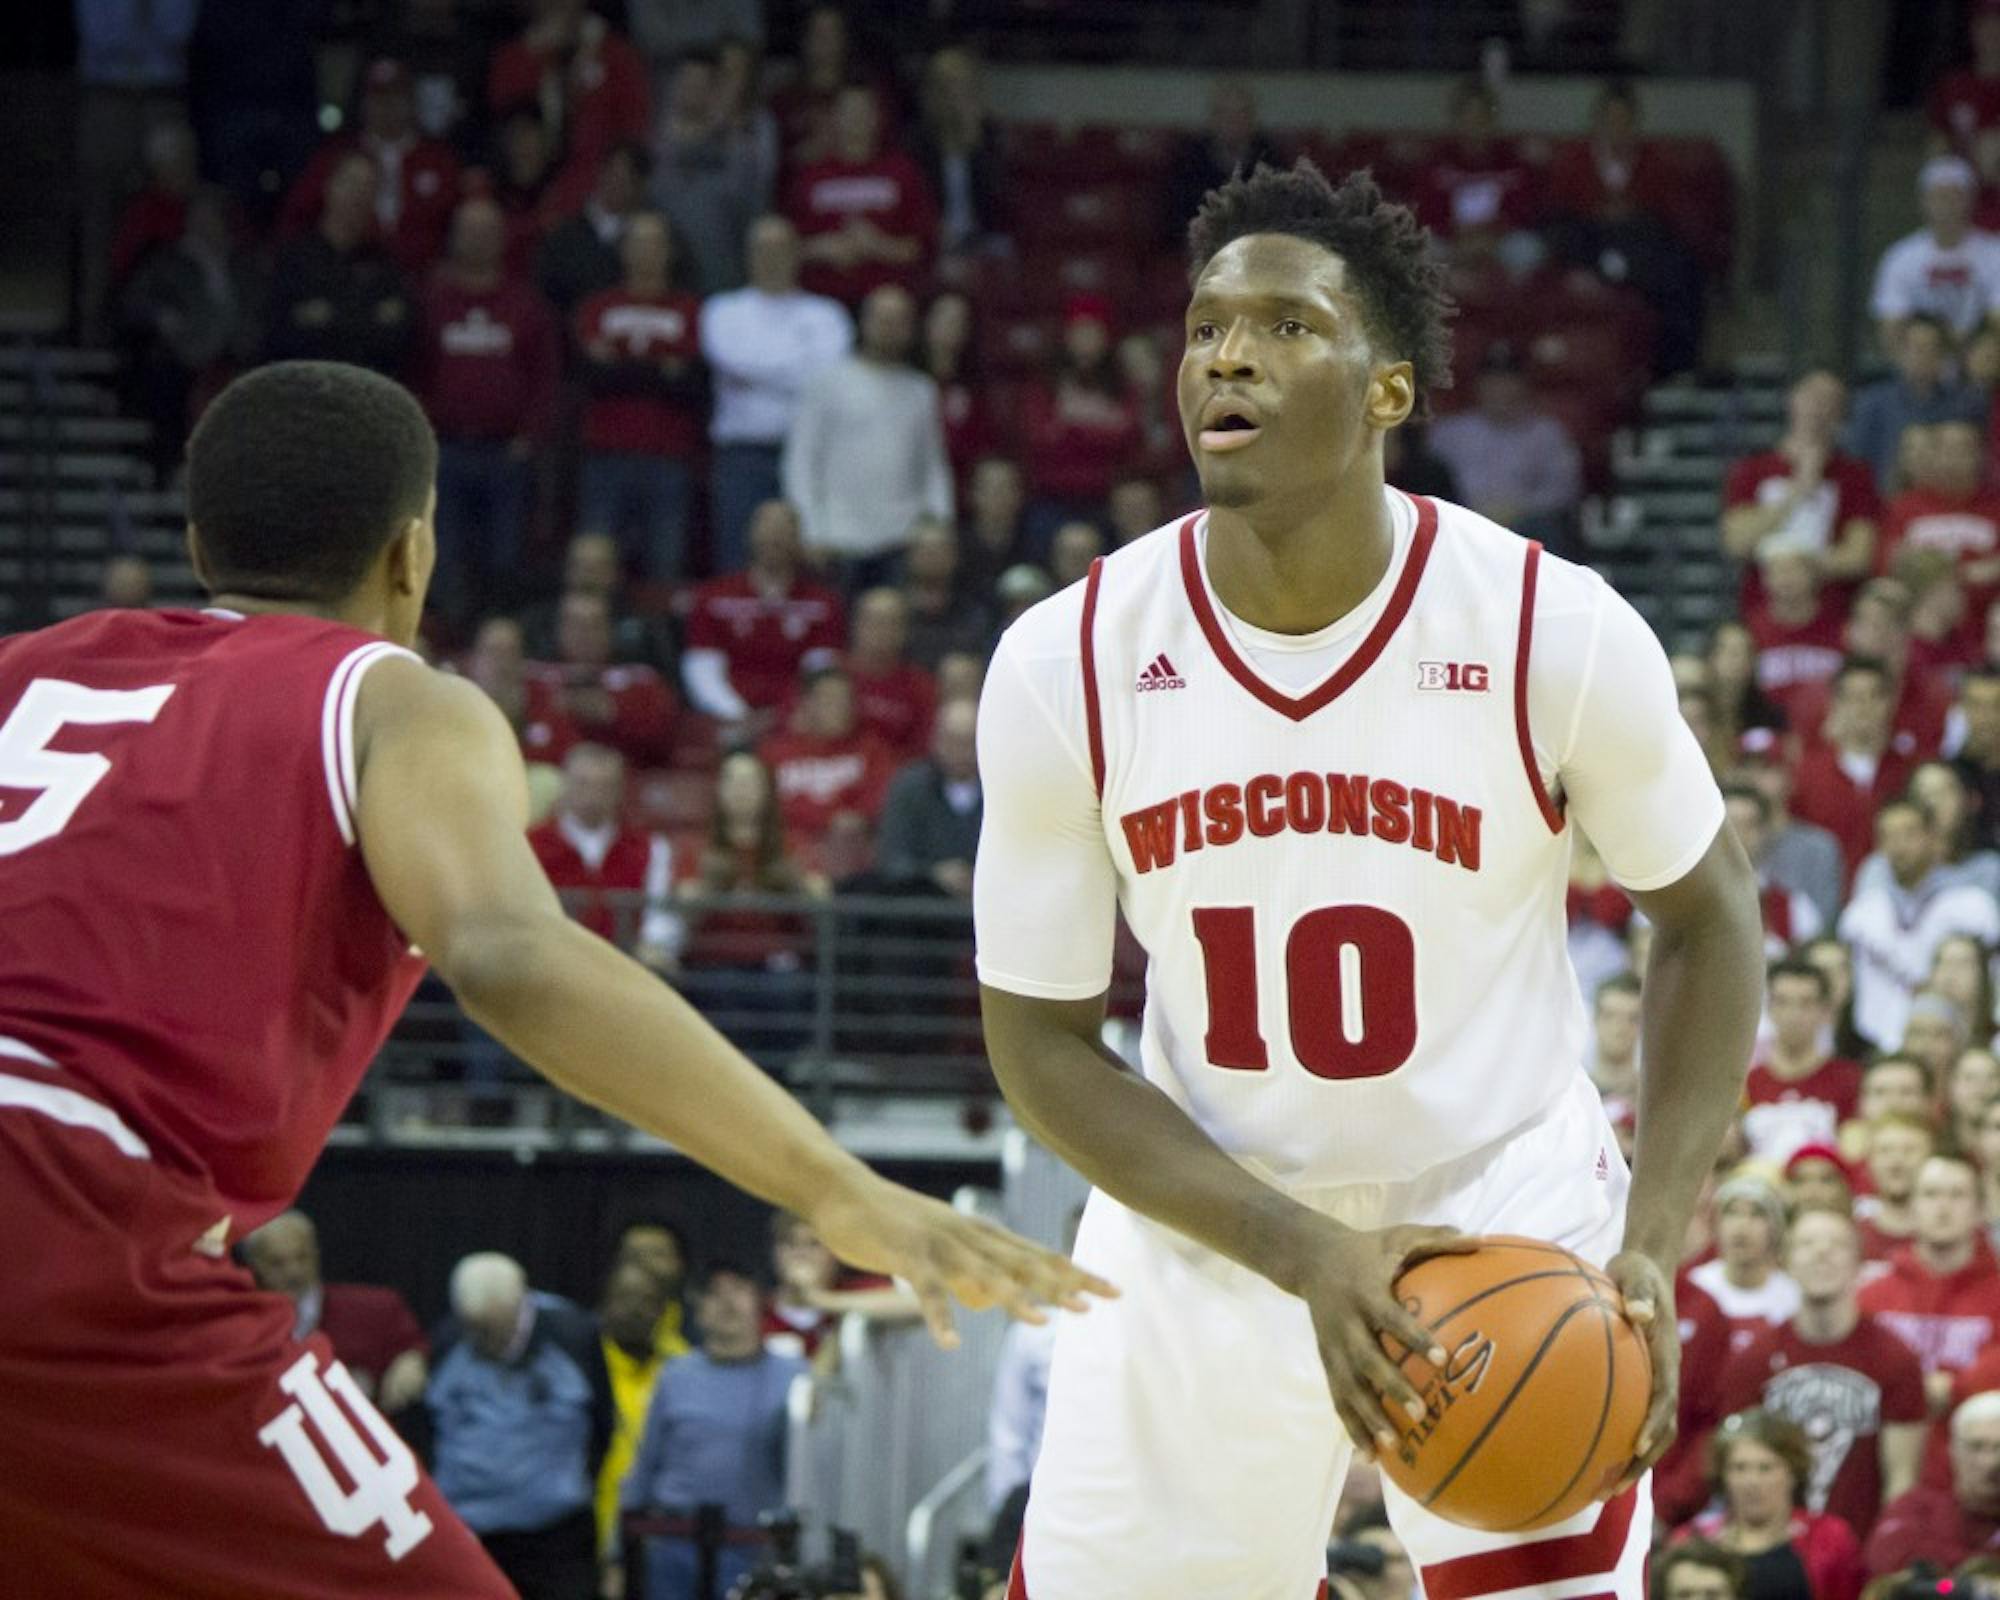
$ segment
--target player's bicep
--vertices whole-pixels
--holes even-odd
[[[1105,842],[1091,773],[1064,725],[1063,709],[1045,706],[1021,664],[1003,642],[989,672],[979,714],[978,736],[983,812],[973,895],[979,978],[990,987],[1057,1002],[1085,1000],[1107,991],[1111,977],[1117,889],[1116,870]]]
[[[513,734],[500,712],[477,687],[412,663],[385,662],[368,675],[357,709],[357,747],[360,753],[358,839],[375,889],[397,924],[449,980],[462,945],[471,931],[505,919],[560,915],[560,906],[526,840],[527,802],[525,775]]]
[[[1653,890],[1674,883],[1700,863],[1722,824],[1725,810],[1717,783],[1698,742],[1680,714],[1678,694],[1664,650],[1641,616],[1609,588],[1602,591],[1596,627],[1579,663],[1569,725],[1559,749],[1558,776],[1572,815],[1595,845],[1613,877],[1628,890]]]

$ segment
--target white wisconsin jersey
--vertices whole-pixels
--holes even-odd
[[[983,982],[1056,999],[1103,991],[1094,949],[1063,970],[1030,939],[1033,918],[1045,921],[1044,946],[1062,947],[1071,911],[1035,884],[1012,818],[1040,798],[1011,799],[1006,751],[1032,716],[1017,699],[1040,700],[1039,738],[1073,729],[1051,661],[1070,631],[1097,831],[1125,919],[1148,955],[1142,1069],[1238,1160],[1289,1188],[1404,1179],[1498,1140],[1547,1110],[1578,1079],[1587,1021],[1566,949],[1567,829],[1560,789],[1604,625],[1607,604],[1631,619],[1650,648],[1664,694],[1621,707],[1623,718],[1648,717],[1675,789],[1629,819],[1650,841],[1620,850],[1633,888],[1669,883],[1698,861],[1721,819],[1720,796],[1678,718],[1658,643],[1598,579],[1462,508],[1391,495],[1398,546],[1366,630],[1317,685],[1283,688],[1237,646],[1243,628],[1222,613],[1204,575],[1205,521],[1199,514],[1120,549],[1009,631],[981,715],[982,765],[988,792],[977,904]],[[1529,674],[1540,588],[1555,577],[1573,616],[1567,728],[1530,730]],[[1660,782],[1635,761],[1635,782]]]

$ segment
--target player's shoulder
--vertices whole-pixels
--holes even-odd
[[[1459,561],[1487,569],[1481,576],[1495,584],[1516,585],[1522,582],[1532,540],[1473,510],[1443,499],[1429,498],[1417,502],[1430,507],[1435,518],[1438,546]],[[1542,548],[1535,561],[1535,617],[1538,624],[1567,614],[1590,614],[1601,604],[1608,587],[1601,576],[1588,567]]]

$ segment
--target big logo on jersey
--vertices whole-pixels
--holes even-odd
[[[406,1444],[366,1398],[341,1363],[333,1362],[321,1378],[316,1355],[307,1351],[278,1381],[292,1402],[258,1432],[259,1443],[278,1449],[326,1527],[338,1536],[357,1537],[378,1526],[386,1530],[386,1554],[399,1561],[428,1536],[434,1524],[408,1500],[420,1481],[416,1459]],[[366,1441],[354,1424],[357,1420],[368,1433]]]

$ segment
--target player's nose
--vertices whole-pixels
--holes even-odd
[[[1238,319],[1229,328],[1215,347],[1208,364],[1209,377],[1216,381],[1252,379],[1262,372],[1254,336],[1247,319]]]

